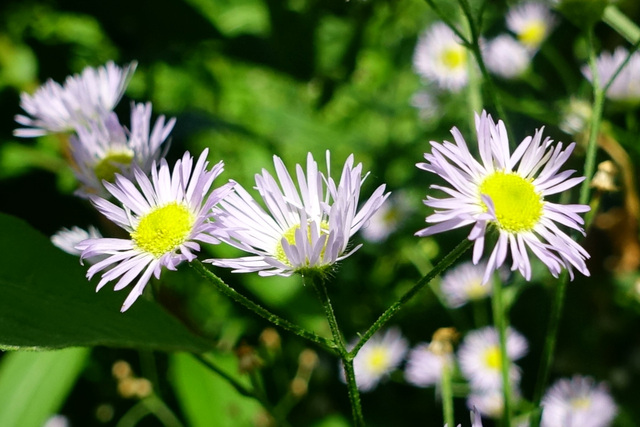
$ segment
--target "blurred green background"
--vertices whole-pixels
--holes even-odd
[[[413,96],[426,88],[410,65],[417,36],[437,17],[420,0],[253,0],[113,1],[109,2],[3,0],[0,11],[0,210],[25,220],[48,237],[62,227],[104,225],[88,203],[72,195],[76,184],[64,158],[64,139],[55,136],[21,140],[12,136],[21,91],[32,92],[49,77],[61,83],[67,75],[113,60],[121,65],[136,59],[140,64],[117,111],[123,119],[129,116],[129,102],[153,102],[154,114],[177,117],[168,158],[175,161],[187,150],[197,154],[208,146],[210,162],[225,161],[225,171],[220,180],[234,179],[251,189],[254,175],[264,168],[273,171],[272,155],[280,156],[291,169],[311,151],[322,166],[325,151],[330,149],[334,176],[350,153],[370,172],[362,193],[367,196],[382,182],[399,198],[398,228],[385,240],[368,243],[352,257],[342,262],[329,289],[339,321],[348,340],[367,329],[377,316],[466,235],[467,229],[428,239],[414,237],[428,212],[421,202],[434,178],[414,167],[430,149],[428,141],[450,139],[449,129],[455,125],[472,141],[467,93],[438,94],[434,110],[425,112],[411,106]],[[117,425],[138,403],[122,396],[110,371],[115,360],[125,359],[138,375],[151,379],[158,394],[186,425],[261,425],[258,405],[234,392],[215,375],[199,384],[206,372],[188,356],[98,347],[88,350],[42,353],[4,353],[0,373],[0,396],[22,395],[25,408],[40,407],[67,416],[73,425]],[[640,307],[635,268],[614,272],[618,257],[637,242],[637,226],[629,244],[611,237],[621,230],[592,230],[586,243],[593,256],[590,279],[579,277],[569,286],[552,377],[588,374],[608,383],[621,411],[616,426],[640,425]],[[166,275],[152,285],[156,299],[195,332],[213,341],[217,349],[213,358],[235,376],[239,376],[234,350],[242,344],[256,348],[265,362],[261,381],[274,404],[285,394],[306,343],[284,332],[280,351],[267,350],[259,337],[268,324],[205,287],[187,265]],[[559,131],[560,110],[571,96],[590,98],[590,86],[578,70],[585,61],[585,43],[579,28],[562,19],[543,51],[534,58],[532,79],[514,82],[496,82],[518,140],[545,124],[545,134],[563,142],[577,138]],[[365,417],[374,426],[443,425],[441,411],[432,389],[419,389],[405,384],[399,371],[387,382],[362,397]],[[324,334],[329,334],[321,309],[311,290],[303,287],[300,278],[263,278],[218,271],[219,275],[239,291],[253,296],[277,313]],[[345,386],[338,380],[338,361],[321,351],[306,394],[293,403],[289,418],[292,425],[349,426],[350,412]],[[512,310],[512,324],[528,338],[531,351],[522,361],[524,398],[532,396],[554,283],[539,270],[531,284],[516,283],[517,299]],[[425,289],[393,319],[413,345],[428,340],[438,327],[455,326],[463,332],[473,326],[470,306],[450,311],[441,305],[432,289]],[[636,166],[640,157],[637,111],[619,111],[608,106],[604,113],[609,126]],[[487,34],[504,32],[504,13],[511,2],[491,1],[486,14]],[[604,23],[596,27],[600,48],[611,50],[624,41]],[[32,388],[11,388],[47,362],[54,365],[32,378]],[[640,7],[630,0],[619,5],[636,23],[640,18]],[[41,384],[59,384],[46,403],[37,393]],[[464,399],[456,399],[456,419],[466,423],[468,415]],[[604,211],[622,207],[621,194],[605,199]],[[226,247],[206,248],[217,257],[236,254]],[[64,364],[68,372],[63,380],[46,376]],[[580,171],[584,161],[579,151],[570,165]],[[159,419],[149,415],[138,425],[158,425]],[[10,360],[22,354],[34,360]],[[36,355],[63,360],[39,360]],[[108,285],[96,298],[110,292]]]

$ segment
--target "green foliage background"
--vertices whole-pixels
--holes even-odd
[[[370,174],[362,192],[367,195],[384,181],[391,192],[404,194],[412,207],[397,231],[382,243],[369,243],[341,265],[329,290],[346,338],[359,334],[466,234],[464,230],[428,239],[414,237],[428,212],[421,202],[433,178],[415,168],[432,140],[450,139],[449,129],[455,125],[472,138],[466,93],[442,95],[437,110],[424,118],[410,100],[424,85],[410,67],[417,36],[437,17],[419,0],[294,0],[70,1],[4,0],[0,6],[0,211],[28,222],[29,226],[3,216],[2,279],[29,269],[59,269],[51,278],[52,301],[24,300],[18,306],[4,307],[0,319],[15,308],[18,323],[45,321],[39,304],[48,305],[54,318],[57,310],[74,310],[56,291],[64,293],[85,270],[50,245],[46,238],[62,227],[97,225],[108,229],[89,204],[73,196],[75,182],[65,160],[64,140],[56,137],[23,140],[12,137],[21,91],[31,92],[48,78],[61,82],[67,75],[113,60],[121,65],[137,59],[138,69],[117,111],[128,118],[130,102],[153,102],[154,114],[177,117],[168,158],[175,161],[186,150],[196,153],[209,146],[209,161],[225,160],[225,172],[220,180],[235,179],[249,189],[262,167],[272,171],[272,155],[280,155],[288,166],[304,162],[309,151],[323,164],[325,151],[330,149],[334,174],[351,152]],[[65,413],[74,425],[112,425],[136,403],[118,396],[110,364],[124,357],[138,374],[152,379],[158,393],[187,425],[252,425],[260,411],[254,402],[227,390],[219,378],[208,378],[188,355],[124,349],[138,346],[162,350],[172,349],[166,336],[160,345],[135,334],[135,342],[100,340],[90,353],[6,353],[0,360],[0,396],[22,396],[24,405]],[[570,284],[552,377],[586,374],[608,382],[621,411],[616,425],[631,426],[640,422],[640,331],[638,294],[632,287],[638,273],[617,274],[609,268],[611,256],[625,250],[597,229],[585,243],[593,256],[590,279],[580,277]],[[107,288],[95,295],[90,282],[82,302],[113,309],[112,315],[84,309],[73,315],[78,322],[110,323],[119,331],[119,316],[152,329],[151,315],[170,322],[181,319],[194,341],[176,347],[188,351],[203,339],[228,371],[238,377],[237,362],[231,355],[241,342],[260,348],[258,336],[269,325],[208,289],[187,265],[153,283],[153,293],[160,306],[142,300],[124,315],[116,311],[124,296]],[[558,128],[560,106],[572,95],[590,97],[590,87],[578,69],[585,61],[584,41],[577,26],[563,20],[532,65],[536,77],[524,82],[496,82],[518,140],[543,125],[554,140],[574,140]],[[432,390],[407,386],[399,372],[373,392],[362,395],[365,418],[373,425],[442,425],[441,410]],[[328,336],[321,307],[298,277],[270,279],[218,270],[218,274],[239,291],[252,296],[285,317]],[[513,325],[529,339],[530,353],[522,362],[524,398],[532,394],[554,282],[537,269],[533,283],[514,286]],[[295,405],[289,418],[293,425],[347,426],[350,412],[345,387],[338,380],[337,361],[322,352],[307,395]],[[434,288],[424,290],[394,320],[413,345],[430,339],[436,328],[454,325],[464,331],[472,326],[472,309],[446,310],[439,302]],[[263,382],[269,396],[284,395],[306,342],[282,332],[282,351],[266,361]],[[606,108],[607,123],[637,166],[640,153],[638,115]],[[37,387],[16,387],[37,367],[47,363],[57,354],[65,379],[36,378],[35,385],[53,381],[63,385],[52,391],[57,399],[40,403]],[[506,1],[490,2],[486,26],[490,35],[503,31]],[[611,50],[623,40],[603,23],[596,28],[602,48]],[[103,424],[96,418],[96,408],[105,403],[114,407],[114,416]],[[619,5],[631,18],[640,19],[640,8],[631,1]],[[456,399],[456,420],[468,419],[464,399]],[[230,248],[206,248],[217,257],[235,254]],[[17,253],[30,255],[31,264],[16,266]],[[0,280],[0,299],[8,297],[9,287]],[[613,195],[604,208],[614,208],[622,203]],[[580,171],[583,161],[578,152],[571,165]],[[140,425],[154,425],[155,419],[146,418]],[[237,413],[250,414],[240,422]],[[80,339],[76,345],[95,344]],[[28,425],[41,425],[42,417]]]

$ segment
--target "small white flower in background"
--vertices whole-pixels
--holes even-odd
[[[470,408],[476,408],[480,414],[489,418],[498,419],[502,416],[504,407],[504,399],[502,387],[488,388],[490,389],[478,388],[472,388],[471,391],[467,397],[467,406]],[[520,399],[520,391],[517,385],[512,385],[512,391],[511,395],[514,402]]]
[[[70,427],[71,425],[70,421],[69,420],[66,416],[60,414],[56,414],[48,418],[43,425],[43,427]]]
[[[87,277],[90,278],[106,268],[98,285],[98,290],[107,283],[120,278],[113,289],[120,290],[127,286],[135,279],[139,277],[122,307],[122,311],[127,310],[140,295],[152,276],[159,277],[163,267],[173,270],[183,261],[192,261],[200,249],[198,242],[214,244],[219,242],[214,236],[217,226],[211,220],[213,216],[212,207],[228,194],[232,186],[231,182],[208,193],[214,181],[223,169],[223,163],[219,162],[211,170],[207,170],[207,150],[205,148],[194,167],[192,157],[188,152],[176,163],[172,172],[163,158],[158,166],[152,164],[151,179],[136,165],[132,165],[135,182],[116,174],[115,183],[105,183],[106,188],[121,206],[117,206],[104,198],[94,196],[90,200],[102,214],[129,233],[129,239],[101,238],[85,240],[78,247],[82,252],[81,259],[107,255],[106,259],[95,264],[88,269]]]
[[[82,187],[75,194],[85,198],[95,195],[105,198],[109,197],[109,193],[104,189],[103,180],[113,183],[116,172],[133,180],[132,165],[138,165],[146,175],[151,169],[151,165],[165,155],[169,145],[165,143],[175,123],[175,117],[165,122],[165,116],[160,116],[151,130],[150,125],[152,109],[151,103],[132,105],[131,115],[131,130],[127,129],[121,125],[116,113],[110,113],[102,120],[92,121],[88,126],[77,128],[77,134],[70,137],[70,147],[74,172]]]
[[[605,95],[612,100],[624,102],[635,103],[640,102],[640,52],[636,51],[631,55],[629,60],[610,86]],[[623,47],[618,47],[612,54],[608,52],[602,52],[597,59],[596,64],[598,73],[599,83],[601,87],[608,83],[618,69],[624,62],[629,55],[629,51]],[[593,77],[589,65],[584,65],[581,70],[587,79],[593,83]]]
[[[468,72],[469,52],[460,42],[454,32],[445,24],[441,22],[435,22],[420,36],[414,52],[413,61],[414,68],[418,75],[429,81],[434,81],[439,88],[446,90],[456,92],[466,86],[468,81]]]
[[[486,268],[486,264],[482,263],[475,265],[471,262],[465,262],[449,270],[441,279],[440,288],[447,305],[452,308],[458,308],[473,300],[478,300],[486,297],[492,293],[492,287],[491,283],[487,283],[483,284],[483,278]]]
[[[69,132],[86,125],[92,120],[97,120],[111,112],[122,96],[135,70],[137,63],[133,62],[121,69],[110,61],[106,65],[97,68],[87,67],[79,74],[67,77],[63,86],[50,79],[31,95],[22,92],[20,106],[28,115],[16,115],[15,120],[25,127],[14,130],[14,135],[20,137],[35,137],[53,133]]]
[[[409,352],[405,369],[405,379],[411,384],[420,387],[427,387],[439,384],[441,380],[444,367],[453,367],[453,355],[450,353],[440,354],[432,351],[429,343],[420,343]]]
[[[60,230],[51,237],[51,240],[54,245],[65,252],[73,255],[80,256],[82,251],[76,248],[76,246],[85,240],[101,238],[103,237],[97,228],[93,226],[89,226],[87,230],[75,226],[70,229],[64,228]]]
[[[591,102],[573,97],[571,97],[567,103],[562,106],[561,111],[561,120],[558,127],[564,132],[571,135],[576,135],[586,130],[591,120],[593,110]]]
[[[461,371],[471,384],[472,388],[481,389],[502,388],[502,379],[501,370],[504,362],[501,356],[498,331],[491,326],[468,332],[460,346],[458,352],[458,358]],[[520,372],[518,368],[513,362],[524,356],[528,349],[527,341],[523,336],[512,328],[508,328],[506,342],[510,382],[514,385],[520,378]]]
[[[388,328],[384,333],[378,332],[371,337],[371,339],[364,344],[356,356],[353,361],[357,387],[360,391],[365,392],[373,390],[381,380],[398,367],[404,358],[408,348],[408,342],[402,335],[398,327]],[[344,382],[344,373],[341,369],[341,377]]]
[[[518,39],[529,51],[533,52],[537,51],[556,25],[556,19],[548,6],[541,2],[527,2],[513,7],[508,13],[506,19],[508,28],[516,35]]]
[[[443,191],[448,197],[440,199],[428,195],[424,204],[436,210],[425,222],[435,224],[417,232],[416,236],[427,236],[473,224],[469,239],[474,241],[472,261],[477,265],[483,254],[488,226],[496,227],[500,234],[487,263],[483,283],[487,282],[493,272],[503,265],[509,252],[512,259],[511,271],[518,270],[526,280],[531,280],[532,267],[529,257],[529,250],[545,264],[555,278],[565,267],[573,279],[573,267],[588,277],[589,273],[585,261],[590,255],[557,226],[561,224],[584,234],[583,219],[577,214],[587,212],[590,208],[586,205],[563,205],[545,200],[547,196],[564,192],[583,181],[584,177],[571,177],[575,170],[559,171],[560,167],[567,161],[576,144],[571,142],[564,151],[562,142],[553,147],[551,138],[542,139],[543,128],[536,131],[535,135],[526,137],[511,155],[506,129],[503,122],[494,123],[490,115],[483,111],[481,116],[476,115],[477,138],[481,162],[475,160],[456,126],[451,131],[456,143],[431,141],[432,153],[425,153],[426,163],[420,163],[416,166],[437,175],[448,182],[449,187],[432,184],[431,188]]]
[[[274,155],[274,163],[279,184],[266,169],[256,176],[256,187],[268,209],[267,213],[242,186],[236,185],[233,192],[226,197],[216,209],[218,222],[227,234],[219,239],[230,245],[252,254],[252,256],[229,259],[210,259],[204,261],[220,267],[230,268],[239,273],[256,272],[263,276],[279,275],[286,276],[309,269],[324,269],[348,257],[362,245],[357,246],[347,251],[350,237],[369,221],[390,194],[384,193],[385,185],[379,186],[365,203],[358,209],[361,186],[368,175],[362,176],[362,164],[354,165],[353,155],[347,157],[338,186],[328,172],[326,177],[319,171],[317,164],[310,152],[307,157],[306,175],[301,165],[296,165],[297,188],[281,159]],[[328,170],[330,152],[326,152]]]
[[[605,385],[601,383],[596,383],[592,378],[577,375],[570,379],[560,379],[549,388],[543,397],[541,405],[543,409],[541,426],[546,427],[605,427],[611,425],[617,411],[614,401]]]
[[[411,97],[410,105],[418,110],[419,116],[423,121],[437,121],[441,116],[441,104],[437,97],[429,90],[424,89],[417,92]]]
[[[394,232],[398,229],[411,210],[411,203],[407,194],[401,192],[392,194],[389,198],[371,217],[363,228],[361,233],[363,238],[370,242],[380,242],[385,240]]]
[[[525,46],[507,34],[503,34],[486,43],[483,47],[483,53],[485,64],[490,71],[500,77],[507,79],[514,79],[521,76],[528,68],[531,62],[531,55]]]

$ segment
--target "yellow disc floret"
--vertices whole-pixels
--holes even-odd
[[[291,266],[290,262],[286,255],[281,242],[279,241],[276,246],[274,253],[274,257],[279,261],[287,265]],[[284,233],[282,237],[291,245],[295,245],[295,234],[298,229],[300,229],[300,225],[295,225],[289,229]],[[322,221],[320,225],[320,234],[329,234],[329,225],[326,221]],[[309,241],[311,238],[311,225],[307,226],[307,234]],[[321,252],[321,258],[323,257],[325,252],[326,246],[326,240],[325,245]]]
[[[466,66],[467,60],[467,53],[464,47],[459,46],[448,48],[442,52],[441,57],[442,62],[448,69],[453,70]]]
[[[374,348],[370,350],[369,354],[367,354],[366,364],[370,371],[377,374],[382,374],[386,372],[389,366],[389,351],[385,348],[381,346]]]
[[[501,368],[502,364],[502,359],[499,347],[497,346],[493,346],[486,350],[484,356],[486,365],[491,368],[496,370]]]
[[[498,171],[488,176],[481,184],[479,188],[480,194],[488,195],[494,204],[498,227],[508,232],[513,233],[531,231],[538,222],[542,214],[544,201],[541,195],[536,192],[531,180],[522,177],[512,172],[502,172]],[[488,208],[481,202],[485,210]]]
[[[195,219],[194,216],[186,206],[173,202],[166,205],[156,208],[141,218],[137,228],[131,235],[136,247],[141,250],[151,254],[157,258],[176,249],[180,245],[184,243],[187,239],[192,230]]]
[[[94,166],[94,172],[100,183],[104,180],[110,182],[114,182],[115,174],[121,172],[123,166],[129,166],[135,154],[131,151],[120,151],[118,152],[110,152]]]
[[[545,22],[540,20],[534,20],[527,24],[523,29],[518,35],[518,38],[522,44],[530,48],[537,49],[543,41],[546,35],[547,30],[547,26]]]

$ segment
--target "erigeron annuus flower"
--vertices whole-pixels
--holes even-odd
[[[103,198],[95,196],[90,200],[102,214],[129,233],[129,239],[109,238],[86,239],[78,247],[82,252],[81,259],[104,255],[109,257],[89,267],[87,274],[88,279],[106,268],[96,290],[100,289],[108,282],[119,279],[114,288],[119,291],[139,277],[122,307],[122,311],[126,311],[141,294],[153,274],[158,279],[163,267],[173,270],[183,261],[192,261],[200,249],[198,242],[215,244],[219,242],[214,236],[217,226],[213,219],[212,207],[228,194],[233,184],[229,183],[209,192],[214,180],[223,171],[223,163],[219,162],[210,170],[206,169],[208,149],[204,149],[194,166],[192,156],[187,152],[175,165],[172,172],[163,158],[158,166],[152,164],[151,177],[147,177],[137,165],[132,165],[135,182],[117,174],[114,183],[105,183],[106,188],[118,202],[121,207]]]
[[[541,427],[605,427],[610,425],[617,412],[615,403],[605,385],[596,383],[592,378],[577,375],[570,379],[560,379],[549,388],[542,399],[541,405],[543,409]]]
[[[483,283],[483,278],[486,268],[486,264],[482,263],[475,266],[472,262],[465,262],[448,271],[442,278],[440,286],[441,291],[448,306],[452,308],[458,308],[470,301],[481,299],[490,295],[492,291],[492,287],[490,283]]]
[[[429,81],[433,81],[442,89],[456,92],[467,85],[468,79],[469,52],[460,42],[454,32],[445,24],[441,22],[436,22],[421,35],[414,51],[413,62],[414,69],[420,76]]]
[[[82,187],[76,191],[77,195],[88,198],[92,195],[97,195],[106,198],[110,195],[104,188],[103,181],[113,182],[116,172],[130,179],[134,179],[132,167],[135,163],[146,175],[150,171],[152,163],[160,160],[166,153],[169,145],[165,143],[175,123],[175,117],[166,121],[164,116],[159,116],[151,130],[150,126],[152,109],[151,103],[132,105],[130,130],[121,125],[116,113],[110,113],[102,120],[92,121],[87,125],[77,129],[77,134],[70,137],[70,148],[74,172]]]
[[[73,131],[79,127],[86,126],[89,121],[104,117],[111,112],[122,96],[135,70],[137,63],[133,62],[121,68],[110,61],[106,65],[97,68],[87,67],[79,74],[67,77],[63,86],[50,79],[44,84],[32,95],[22,93],[20,105],[28,115],[16,115],[15,120],[25,127],[14,130],[14,135],[21,137],[36,137],[51,133],[60,133]]]
[[[531,55],[524,45],[515,40],[514,38],[506,34],[502,34],[491,40],[484,45],[482,50],[485,63],[489,71],[505,79],[513,79],[522,75],[528,68],[531,62]]]
[[[351,255],[361,244],[347,252],[350,237],[362,227],[380,207],[389,195],[384,193],[385,185],[379,186],[359,210],[358,207],[361,186],[367,175],[362,176],[362,164],[354,165],[353,154],[346,160],[338,186],[327,172],[326,178],[319,170],[317,164],[310,152],[307,157],[306,175],[301,165],[296,165],[297,188],[281,159],[274,155],[274,163],[279,184],[270,173],[265,170],[256,175],[256,187],[263,199],[269,212],[264,210],[242,186],[238,185],[216,208],[219,223],[223,226],[227,234],[219,239],[233,246],[254,255],[231,259],[216,259],[204,260],[220,267],[232,268],[235,273],[257,272],[264,276],[277,275],[288,276],[295,272],[303,272],[307,269],[323,269]],[[329,151],[325,160],[329,169]]]
[[[633,103],[640,102],[640,52],[635,51],[611,84],[606,92],[606,96],[612,100]],[[600,87],[604,87],[622,65],[629,55],[628,50],[623,47],[619,47],[612,53],[606,52],[602,52],[597,59],[596,65]],[[593,82],[593,78],[591,70],[587,64],[581,68],[582,72],[589,81]]]
[[[471,391],[467,397],[467,408],[476,408],[479,413],[489,418],[500,419],[503,414],[504,406],[504,396],[502,387],[489,388],[491,389],[472,388]],[[517,384],[512,384],[511,391],[511,398],[513,403],[520,399],[521,393]]]
[[[458,350],[458,358],[461,370],[474,389],[502,389],[502,378],[501,373],[503,361],[501,356],[498,330],[492,327],[487,327],[467,333]],[[518,368],[513,362],[526,354],[528,347],[526,339],[512,328],[508,328],[506,338],[507,353],[509,368],[509,376],[511,384],[515,384],[520,378],[520,372]]]
[[[353,363],[357,386],[359,390],[365,392],[373,390],[383,378],[389,374],[400,365],[408,349],[408,342],[402,335],[398,327],[388,328],[384,333],[380,332],[373,335],[370,340],[365,343],[354,358]],[[342,373],[342,380],[344,380],[344,373]]]
[[[586,205],[563,205],[546,200],[547,196],[566,191],[583,181],[584,177],[569,178],[576,171],[570,170],[559,172],[560,167],[566,162],[575,147],[573,142],[563,150],[562,142],[553,147],[550,138],[541,139],[543,128],[536,131],[535,135],[526,137],[511,155],[506,128],[501,120],[496,125],[485,111],[476,118],[480,162],[473,158],[459,130],[454,127],[451,131],[456,144],[447,141],[440,143],[432,141],[432,153],[425,154],[426,163],[418,163],[418,167],[441,177],[451,186],[432,185],[432,189],[439,189],[450,197],[439,199],[428,195],[424,204],[435,209],[434,213],[426,218],[426,222],[435,224],[417,232],[417,236],[426,236],[473,224],[469,237],[474,243],[472,262],[478,264],[484,251],[487,228],[491,226],[498,230],[498,239],[488,260],[483,282],[487,283],[493,271],[503,265],[509,251],[512,259],[511,270],[518,270],[529,281],[531,277],[530,251],[543,262],[556,278],[564,267],[573,279],[573,267],[585,275],[589,275],[585,262],[589,257],[587,252],[558,227],[559,224],[583,233],[583,219],[577,214],[587,212],[590,208]]]
[[[536,51],[545,40],[556,25],[556,19],[547,5],[540,2],[527,2],[516,6],[509,11],[506,18],[507,27],[516,35],[519,41],[531,51]]]

